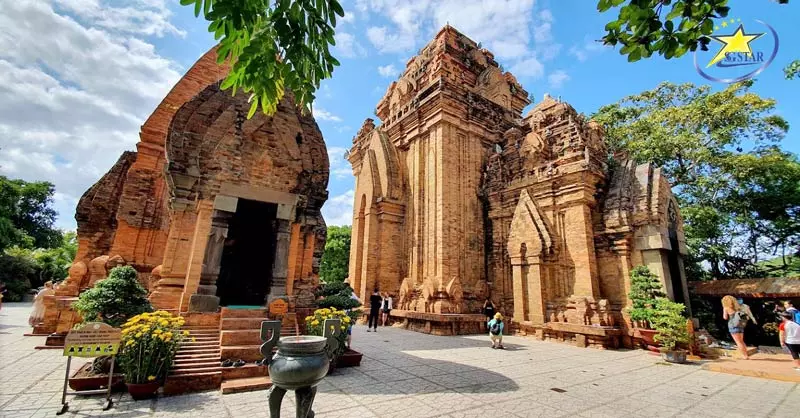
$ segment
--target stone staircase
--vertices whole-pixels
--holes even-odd
[[[219,388],[223,378],[223,372],[220,366],[220,343],[219,316],[215,314],[209,314],[213,320],[193,321],[190,316],[182,329],[190,332],[181,345],[176,355],[175,361],[164,384],[164,395],[175,395],[190,392],[195,392]]]
[[[253,363],[263,357],[259,349],[262,343],[260,336],[261,322],[268,319],[268,312],[267,308],[253,309],[234,309],[222,308],[220,328],[220,347],[222,360],[229,359],[234,361],[240,359],[248,362],[244,366],[222,368],[223,381],[220,387],[223,394],[243,392],[266,389],[271,386],[267,366],[258,366]],[[283,322],[280,336],[293,335],[298,335],[298,330],[296,318],[293,322],[287,318]]]

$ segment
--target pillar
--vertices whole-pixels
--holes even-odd
[[[289,259],[290,241],[290,224],[288,220],[282,219],[276,219],[276,233],[275,256],[273,264],[272,277],[272,281],[269,294],[269,300],[270,302],[276,298],[282,297],[286,297],[287,293],[287,283]]]
[[[525,315],[525,311],[526,295],[524,294],[523,275],[523,257],[519,256],[515,257],[511,257],[512,271],[514,306],[513,320],[520,323],[526,320]]]
[[[211,225],[205,249],[200,275],[199,284],[194,294],[191,295],[189,301],[189,312],[216,312],[219,307],[220,298],[216,296],[217,290],[216,284],[220,271],[223,251],[228,232],[229,222],[234,213],[216,209],[212,212]]]
[[[567,250],[575,269],[573,295],[581,297],[594,298],[599,298],[599,284],[597,278],[597,269],[594,245],[594,233],[590,207],[586,204],[579,204],[568,208],[565,212],[566,242]]]
[[[206,247],[211,229],[213,207],[213,203],[207,201],[203,201],[198,204],[197,216],[195,226],[184,284],[184,288],[180,308],[180,312],[186,312],[189,307],[189,298],[196,293],[199,287]]]
[[[535,325],[543,325],[546,321],[546,305],[545,294],[546,290],[544,274],[541,264],[541,258],[537,255],[527,257],[528,268],[527,269],[527,278],[529,320]]]

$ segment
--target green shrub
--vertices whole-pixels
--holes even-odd
[[[152,307],[147,297],[147,291],[138,283],[136,270],[129,266],[114,267],[107,278],[96,283],[94,287],[82,293],[77,301],[73,306],[86,322],[95,321],[101,321],[118,328],[129,319],[139,314],[152,311]]]
[[[353,309],[362,305],[358,300],[352,298],[353,292],[352,288],[347,283],[341,282],[322,283],[315,294],[319,297],[323,298],[317,302],[320,308],[335,308],[341,310]]]
[[[666,296],[663,290],[662,285],[657,275],[653,274],[646,266],[637,266],[630,272],[631,288],[628,296],[633,304],[629,310],[630,318],[641,327],[647,328],[652,320],[657,298],[662,298]]]
[[[659,342],[664,349],[671,352],[679,344],[684,344],[688,342],[690,338],[687,327],[687,319],[684,315],[685,306],[680,303],[673,302],[666,298],[660,297],[656,300],[653,314],[650,320],[651,324],[656,331],[655,341]]]
[[[0,280],[6,287],[7,293],[4,295],[3,302],[17,302],[22,300],[24,296],[31,288],[31,283],[30,278],[35,276],[35,266],[29,259],[15,257],[0,253]]]

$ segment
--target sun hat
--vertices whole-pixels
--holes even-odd
[[[503,319],[503,315],[499,312],[494,315],[494,319],[498,320],[502,320]]]

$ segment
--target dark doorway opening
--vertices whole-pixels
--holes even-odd
[[[683,284],[681,278],[681,274],[678,257],[679,257],[678,244],[677,237],[670,236],[670,241],[672,249],[668,252],[668,265],[669,269],[674,301],[680,303],[686,304],[685,296],[683,290]]]
[[[236,212],[230,221],[220,268],[220,273],[217,283],[217,294],[220,298],[220,305],[225,306],[237,305],[264,306],[272,281],[272,270],[275,253],[277,204],[239,199]]]

